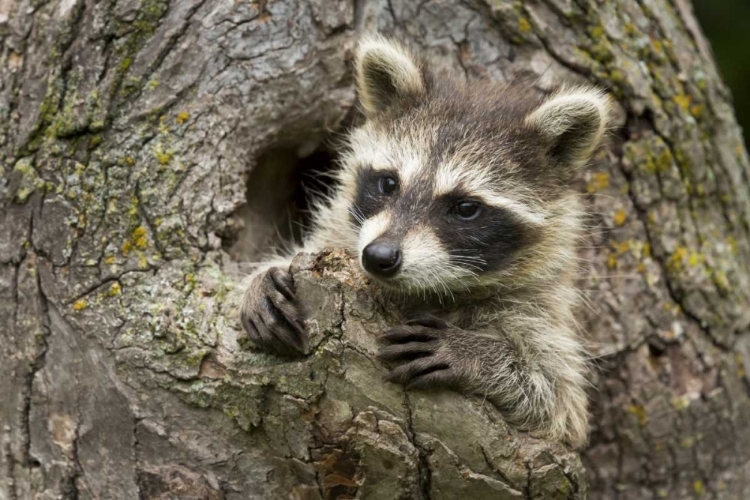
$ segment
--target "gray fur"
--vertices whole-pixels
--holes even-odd
[[[298,351],[304,341],[290,291],[283,291],[284,276],[272,265],[287,269],[291,257],[299,251],[315,252],[327,246],[345,247],[357,252],[376,239],[399,245],[404,260],[396,276],[373,280],[373,285],[399,293],[419,317],[384,333],[380,358],[391,366],[390,379],[411,388],[443,386],[488,397],[513,424],[579,446],[586,442],[588,425],[585,352],[576,336],[573,310],[579,299],[573,284],[577,242],[581,232],[582,205],[569,185],[599,143],[607,124],[609,100],[599,91],[587,88],[564,89],[546,99],[524,88],[485,82],[466,83],[412,55],[399,45],[376,36],[363,41],[357,59],[358,86],[368,121],[349,135],[335,194],[315,210],[314,229],[301,247],[264,263],[250,280],[241,316],[253,341],[278,352]],[[377,188],[384,176],[398,181],[398,190],[386,194]],[[475,217],[464,218],[456,207],[463,204],[479,207]]]

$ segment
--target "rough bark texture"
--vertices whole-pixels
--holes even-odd
[[[522,498],[587,498],[686,498],[744,499],[750,495],[750,268],[750,166],[730,104],[687,0],[358,0],[225,1],[221,0],[0,0],[0,337],[0,498]],[[250,224],[244,231],[257,246],[267,239],[270,214],[283,210],[284,175],[348,117],[355,99],[348,64],[357,32],[374,28],[397,35],[463,68],[468,78],[534,77],[541,92],[561,81],[587,79],[610,89],[619,101],[619,120],[608,150],[588,172],[583,185],[593,214],[590,244],[582,252],[582,288],[590,306],[581,310],[581,324],[597,357],[592,440],[581,459],[569,451],[508,429],[491,405],[451,393],[409,393],[380,381],[384,369],[371,359],[376,334],[396,319],[392,310],[366,293],[341,254],[299,258],[293,274],[312,312],[313,354],[302,362],[287,362],[240,348],[237,342],[238,265],[221,246],[239,232],[238,213]]]

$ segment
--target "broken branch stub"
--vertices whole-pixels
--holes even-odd
[[[587,498],[587,481],[578,455],[561,445],[539,439],[509,427],[495,408],[481,398],[469,397],[450,391],[406,392],[401,386],[384,381],[386,369],[375,357],[378,335],[399,320],[398,304],[370,290],[351,257],[342,251],[334,250],[315,255],[301,254],[294,259],[291,269],[298,297],[308,315],[309,355],[302,360],[292,361],[282,377],[286,385],[293,385],[292,373],[323,382],[318,397],[310,401],[303,435],[293,438],[307,443],[324,498],[371,498],[380,499],[447,498],[496,499],[531,498]],[[300,364],[307,365],[308,370],[291,368]]]

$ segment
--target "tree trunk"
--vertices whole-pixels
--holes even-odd
[[[3,361],[0,367],[0,499],[55,498],[296,498],[530,498],[747,498],[750,493],[750,263],[750,167],[729,99],[687,0],[427,0],[294,1],[150,0],[0,0],[0,281],[0,318]],[[589,242],[581,252],[582,326],[595,356],[591,445],[581,454],[508,428],[491,404],[452,393],[408,393],[381,380],[384,370],[373,358],[374,338],[397,314],[365,289],[343,253],[298,257],[292,271],[311,315],[312,355],[295,363],[246,350],[238,344],[237,285],[245,263],[275,243],[273,225],[292,223],[289,206],[300,195],[300,170],[327,167],[329,153],[316,151],[328,134],[357,119],[349,62],[358,32],[374,29],[393,34],[463,68],[468,78],[533,78],[541,92],[560,82],[586,79],[609,89],[619,102],[619,122],[607,151],[586,174],[583,184],[592,214]]]

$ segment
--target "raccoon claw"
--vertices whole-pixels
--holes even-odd
[[[459,378],[451,367],[449,363],[442,361],[435,357],[431,356],[411,361],[401,365],[390,371],[386,378],[387,381],[401,384],[405,386],[407,390],[412,389],[421,389],[430,388],[438,386],[452,386],[458,384]]]
[[[301,321],[301,313],[296,303],[292,282],[289,274],[274,266],[264,274],[257,276],[246,293],[241,313],[242,324],[252,342],[261,347],[277,354],[288,356],[296,356],[304,354],[304,342],[306,335],[304,327]]]
[[[382,341],[386,343],[378,352],[378,359],[399,365],[390,371],[386,377],[388,381],[405,385],[407,389],[427,388],[437,386],[454,386],[459,383],[460,377],[448,358],[441,336],[442,330],[448,328],[447,324],[436,318],[430,317],[426,321],[422,318],[412,320],[401,326],[392,329],[383,335]]]
[[[412,342],[423,342],[439,340],[439,331],[434,329],[412,324],[407,324],[393,328],[381,336],[381,341],[397,345]]]
[[[405,361],[409,361],[433,355],[437,350],[440,343],[436,340],[429,340],[425,341],[412,341],[402,344],[396,344],[387,346],[380,349],[377,356],[382,360],[392,362]]]
[[[408,320],[405,324],[408,326],[422,326],[427,328],[431,328],[439,330],[445,330],[449,328],[449,326],[446,322],[439,318],[431,314],[425,313],[421,313]]]

